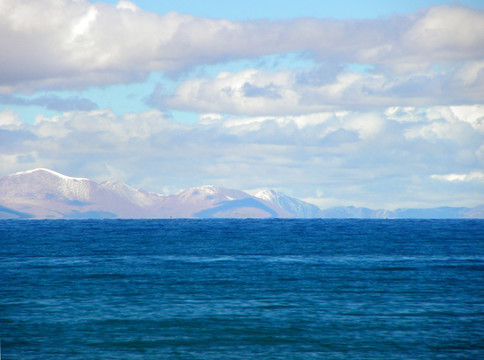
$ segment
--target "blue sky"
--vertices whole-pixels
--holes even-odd
[[[171,11],[176,11],[202,17],[219,18],[234,20],[263,19],[277,20],[282,19],[289,19],[300,17],[334,18],[339,19],[375,18],[381,16],[386,16],[396,13],[406,13],[430,6],[435,6],[445,4],[460,4],[480,9],[484,8],[483,2],[479,0],[448,1],[430,0],[418,0],[396,1],[374,0],[360,1],[356,0],[346,1],[311,0],[288,1],[278,0],[269,0],[261,1],[253,0],[229,2],[222,0],[199,1],[189,0],[181,0],[174,2],[143,0],[134,2],[142,9],[162,14]],[[119,1],[105,1],[116,5]]]
[[[480,1],[341,1],[290,1],[198,2],[50,0],[23,3],[7,0],[0,2],[0,112],[0,176],[37,167],[45,167],[74,176],[90,177],[100,181],[114,178],[151,191],[171,193],[194,185],[211,184],[251,191],[270,187],[325,207],[350,204],[373,207],[475,206],[484,202],[484,3]]]

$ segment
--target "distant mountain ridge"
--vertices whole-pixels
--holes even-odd
[[[251,217],[255,218],[274,217],[292,217],[292,214],[270,202],[252,196],[241,191],[207,186],[202,186],[186,190],[176,195],[162,195],[135,189],[116,181],[97,183],[89,179],[70,177],[48,169],[41,168],[6,176],[0,179],[0,218],[191,218],[222,217]],[[223,205],[233,201],[232,206]]]
[[[289,218],[293,217],[300,218],[484,218],[484,205],[471,208],[444,207],[428,209],[398,209],[393,211],[351,207],[336,207],[323,210],[314,205],[274,190],[262,190],[253,196],[239,190],[222,188],[208,185],[191,188],[174,195],[162,195],[136,189],[118,181],[108,181],[97,183],[89,179],[70,177],[48,169],[40,168],[10,175],[0,178],[0,219],[42,219],[115,218]]]
[[[349,206],[335,207],[323,210],[321,210],[321,218],[362,218],[385,219],[458,219],[473,218],[484,219],[484,204],[473,208],[461,207],[447,207],[425,208],[405,208],[393,210],[394,211],[381,209],[374,210],[369,208]]]

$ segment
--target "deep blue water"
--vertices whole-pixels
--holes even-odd
[[[97,220],[57,221],[0,221],[0,323],[1,359],[375,359],[484,359],[484,220]]]

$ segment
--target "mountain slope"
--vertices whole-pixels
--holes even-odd
[[[484,205],[483,205],[472,208],[460,207],[447,207],[425,208],[405,208],[393,210],[394,211],[380,209],[374,210],[369,208],[349,206],[334,207],[327,209],[321,211],[321,217],[326,218],[356,218],[367,219],[371,218],[378,219],[453,219],[476,218],[484,218]]]
[[[51,170],[40,168],[7,176],[0,179],[0,205],[11,210],[29,214],[35,218],[75,218],[144,217],[149,214],[149,209],[138,205],[147,196],[141,192],[137,197],[127,197],[125,192],[110,188],[108,184],[98,184],[90,179],[69,177]]]
[[[278,192],[274,190],[267,189],[258,192],[255,196],[258,198],[268,201],[277,205],[292,214],[293,217],[302,218],[316,218],[321,217],[321,210],[317,206],[289,196],[281,192]]]
[[[466,218],[475,218],[484,219],[484,205],[480,205],[473,208],[469,209],[467,209],[464,213]]]
[[[135,189],[116,181],[110,181],[99,184],[89,179],[69,177],[48,169],[36,169],[0,178],[0,218],[157,218],[226,217],[291,217],[289,213],[273,204],[253,197],[241,191],[219,188],[211,186],[203,186],[187,190],[175,195],[166,196]]]
[[[265,218],[269,217],[328,218],[484,218],[484,204],[473,208],[457,207],[445,207],[422,209],[375,210],[350,206],[321,210],[316,206],[272,190],[264,190],[252,196],[242,191],[222,188],[206,185],[185,190],[175,195],[162,195],[135,189],[116,181],[107,181],[100,184],[85,178],[70,177],[48,169],[36,169],[10,175],[0,178],[0,219],[24,219],[35,218],[39,219],[62,218]]]
[[[167,196],[162,202],[159,211],[161,217],[185,217],[208,218],[222,218],[224,217],[233,218],[291,217],[291,214],[273,204],[254,197],[242,191],[216,187],[208,185],[187,189],[176,195]]]
[[[375,219],[388,218],[393,218],[392,212],[385,210],[381,209],[375,210],[363,207],[345,206],[339,206],[326,209],[321,211],[321,217],[326,218],[371,218]]]

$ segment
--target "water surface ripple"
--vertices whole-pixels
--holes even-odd
[[[146,220],[0,221],[0,334],[2,359],[475,359],[484,358],[484,220],[230,220]]]

